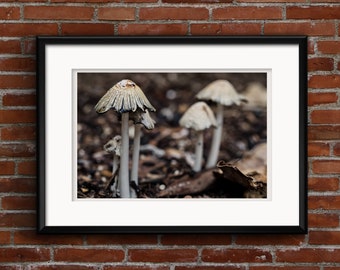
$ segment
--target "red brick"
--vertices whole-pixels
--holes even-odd
[[[270,252],[257,249],[228,249],[224,248],[208,249],[207,248],[202,250],[202,261],[207,262],[222,263],[226,262],[231,263],[237,263],[250,262],[257,263],[272,262],[272,257]]]
[[[0,175],[7,175],[14,174],[15,167],[15,163],[11,161],[0,161],[0,165],[1,169],[0,171]]]
[[[35,227],[36,225],[36,215],[34,214],[20,213],[0,213],[0,227]]]
[[[198,23],[196,24],[191,24],[191,33],[195,35],[223,35],[227,34],[238,35],[260,35],[261,33],[261,24],[259,23],[244,23],[240,24],[236,23],[219,23],[221,24],[213,23],[204,23],[200,24]]]
[[[94,8],[90,7],[68,6],[25,6],[24,11],[24,17],[27,19],[37,19],[41,20],[42,19],[65,20],[90,20],[93,16]]]
[[[40,265],[42,264],[36,265],[31,265],[29,269],[32,270],[98,270],[98,266],[89,266],[81,264],[79,265],[71,264],[73,265],[64,265],[57,263],[59,264],[54,265],[51,263],[47,264],[49,265]]]
[[[317,43],[318,51],[325,54],[339,54],[340,52],[340,41],[320,41]],[[340,8],[339,9],[340,11]],[[339,15],[340,17],[340,14]]]
[[[314,209],[333,210],[339,210],[340,208],[340,196],[309,196],[308,201],[309,209]]]
[[[308,143],[308,156],[329,156],[330,154],[330,148],[329,144],[325,143],[314,142],[312,143]]]
[[[103,267],[103,270],[169,270],[171,269],[167,266],[160,266],[156,265],[148,266],[112,266],[108,265]]]
[[[208,9],[204,8],[177,7],[163,7],[159,8],[141,8],[139,14],[139,19],[142,20],[171,20],[169,19],[176,20],[201,20],[208,19],[209,15]]]
[[[315,52],[315,41],[310,39],[308,41],[308,46],[307,50],[308,54],[314,54]]]
[[[3,256],[0,256],[0,262],[33,262],[48,261],[50,258],[50,253],[48,248],[0,248],[0,254]]]
[[[35,88],[36,80],[35,82],[36,78],[34,75],[0,75],[0,89],[3,88],[3,89],[10,88]],[[1,28],[1,23],[0,26]]]
[[[36,95],[34,94],[14,94],[8,93],[3,96],[3,105],[6,106],[35,106],[36,104]]]
[[[10,126],[8,127],[0,128],[1,140],[6,141],[11,140],[9,141],[18,140],[32,140],[36,138],[36,127],[34,126]]]
[[[308,224],[309,228],[331,228],[338,227],[339,225],[339,216],[336,214],[317,214],[311,213],[313,214],[308,214]]]
[[[19,231],[15,231],[14,234],[14,244],[19,245],[82,245],[83,241],[81,235],[45,235],[37,234],[35,230],[21,230]]]
[[[311,3],[339,3],[339,1],[337,0],[310,0]]]
[[[117,235],[88,235],[87,238],[87,243],[90,245],[111,245],[120,244],[124,245],[141,244],[157,244],[158,240],[156,235],[145,235],[137,234],[139,235],[131,234],[119,234],[121,235],[115,234]]]
[[[340,156],[340,143],[336,143],[333,148],[333,154],[337,156]]]
[[[308,139],[311,140],[340,140],[340,125],[331,125],[313,126],[309,125],[308,130]]]
[[[340,62],[338,62],[337,69],[338,70],[340,70]]]
[[[244,19],[281,19],[282,17],[282,9],[279,7],[257,7],[251,6],[253,7],[234,7],[218,8],[214,9],[212,15],[213,19],[218,20]]]
[[[98,23],[63,23],[61,26],[61,30],[63,35],[113,35],[114,33],[114,25],[112,24]]]
[[[308,186],[309,190],[316,191],[337,191],[339,188],[339,179],[335,178],[314,177],[312,177],[308,179]]]
[[[36,52],[36,44],[35,39],[28,39],[23,41],[23,53],[26,54],[35,54]]]
[[[18,163],[18,174],[25,175],[36,175],[36,162],[34,161],[23,161]]]
[[[18,7],[0,7],[0,19],[3,20],[15,20],[20,19],[20,8]]]
[[[36,191],[36,180],[31,178],[0,178],[0,192],[9,192],[28,193],[32,193]]]
[[[120,0],[124,3],[155,3],[158,1],[156,0]]]
[[[185,248],[187,249],[130,249],[128,252],[128,260],[132,262],[151,262],[155,263],[168,262],[195,262],[198,257],[198,253],[196,249]]]
[[[6,196],[2,198],[2,208],[5,210],[35,210],[36,208],[36,198],[32,196]]]
[[[331,36],[335,35],[335,24],[332,22],[288,22],[285,21],[281,22],[265,22],[264,27],[264,35],[279,35],[283,34],[290,35],[298,35],[321,36]]]
[[[325,104],[337,103],[338,99],[338,97],[336,93],[334,92],[324,92],[320,93],[308,93],[308,106],[320,105]]]
[[[118,33],[121,35],[184,35],[186,34],[188,29],[186,24],[182,24],[175,23],[171,24],[120,24],[118,28]]]
[[[188,235],[187,234],[183,235],[173,234],[167,234],[162,236],[161,241],[162,245],[227,245],[231,244],[231,236],[229,235],[220,234],[216,235],[205,234],[199,235],[192,234]]]
[[[340,231],[313,231],[309,232],[309,242],[310,244],[319,245],[336,245],[340,243]]]
[[[238,0],[238,2],[243,3],[305,3],[309,1],[307,0]]]
[[[340,160],[316,160],[312,162],[312,168],[314,173],[320,173],[318,174],[326,173],[324,174],[340,173]]]
[[[0,231],[0,245],[10,244],[11,240],[11,233],[8,231]]]
[[[35,60],[31,58],[1,58],[0,61],[0,70],[5,71],[35,71]]]
[[[36,151],[35,150],[35,146],[31,144],[1,144],[0,142],[0,158],[3,157],[31,157],[35,156]]]
[[[321,269],[317,266],[276,266],[272,265],[274,266],[250,266],[249,270],[318,270]]]
[[[312,58],[308,59],[308,71],[330,71],[334,69],[334,60],[331,58],[321,57],[317,57],[319,58]]]
[[[195,265],[197,266],[176,266],[175,270],[244,270],[246,269],[245,266],[199,266]]]
[[[34,2],[32,3],[41,2],[45,2],[48,0],[2,0],[2,2]]]
[[[324,270],[340,270],[340,266],[336,267],[338,266],[326,266],[325,265]]]
[[[316,124],[340,124],[340,110],[315,110],[311,112],[311,123]]]
[[[308,84],[310,88],[335,88],[339,87],[340,83],[340,75],[314,75],[310,77],[309,82]]]
[[[340,17],[340,7],[338,6],[305,6],[301,7],[291,6],[292,7],[287,7],[286,11],[286,15],[287,19],[310,19],[314,20],[323,19],[321,20],[330,19],[339,19]]]
[[[306,236],[302,235],[237,235],[236,238],[235,243],[239,245],[253,245],[257,246],[270,245],[299,245],[303,243]]]
[[[109,7],[111,8],[99,8],[98,13],[98,19],[103,20],[134,20],[135,18],[135,8],[119,8],[117,7],[113,8]]]
[[[113,249],[107,248],[103,249],[75,248],[57,248],[54,252],[54,261],[77,262],[121,262],[124,258],[124,251],[119,249]]]
[[[0,24],[0,35],[4,37],[15,37],[43,35],[57,35],[58,33],[58,25],[55,23],[4,23]]]
[[[72,3],[107,3],[116,2],[120,2],[120,0],[72,0]],[[67,0],[51,0],[52,3],[68,3],[71,1]]]
[[[30,123],[35,122],[36,118],[36,111],[34,110],[0,110],[0,124],[5,124],[24,123]]]
[[[178,3],[192,3],[190,4],[199,3],[207,3],[207,4],[211,3],[215,3],[219,4],[224,3],[231,3],[234,1],[232,0],[162,0],[163,3],[177,4]]]
[[[0,53],[9,54],[17,54],[21,52],[21,45],[19,40],[0,40]]]
[[[294,248],[296,249],[286,250],[278,250],[276,253],[276,258],[277,262],[291,262],[295,263],[300,262],[312,263],[329,262],[340,262],[340,249],[327,249],[319,248],[315,249],[309,248]]]

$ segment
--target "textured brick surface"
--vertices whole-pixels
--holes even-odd
[[[340,43],[339,39],[340,19],[340,0],[137,0],[2,0],[0,7],[0,251],[0,269],[31,270],[81,270],[85,269],[108,270],[326,270],[340,270],[340,113]],[[309,230],[307,235],[189,234],[152,234],[40,235],[36,233],[37,180],[36,175],[36,76],[35,35],[84,35],[88,36],[145,35],[308,35],[308,199],[308,220]],[[283,166],[289,171],[289,160]]]

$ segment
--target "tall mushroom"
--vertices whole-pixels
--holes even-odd
[[[216,80],[209,84],[198,93],[196,97],[201,100],[212,101],[217,104],[216,118],[217,122],[217,127],[214,131],[213,138],[207,163],[205,167],[210,168],[216,166],[221,141],[223,126],[223,106],[230,106],[234,104],[239,105],[246,100],[243,96],[237,93],[233,85],[229,81],[225,80]]]
[[[140,146],[141,130],[142,124],[145,128],[150,130],[154,128],[155,121],[152,119],[150,115],[148,110],[142,111],[138,110],[132,114],[132,119],[135,125],[134,140],[133,147],[132,162],[131,177],[131,181],[135,182],[136,186],[138,186],[138,174],[139,160]],[[131,192],[131,197],[136,197],[136,193],[132,189]]]
[[[204,144],[203,135],[203,130],[207,129],[212,126],[216,126],[217,124],[216,119],[212,111],[208,105],[204,102],[197,102],[190,107],[184,114],[179,121],[179,124],[184,127],[194,129],[198,134],[195,146],[195,161],[193,171],[197,172],[201,171],[202,164],[203,150],[203,142]]]
[[[124,79],[117,83],[104,94],[104,95],[95,106],[96,113],[104,113],[111,108],[121,114],[121,120],[122,124],[121,129],[121,135],[122,139],[120,171],[119,173],[121,184],[121,198],[130,198],[129,171],[128,165],[129,161],[129,141],[128,130],[129,112],[134,112],[138,109],[144,111],[147,109],[151,111],[155,111],[155,108],[151,104],[137,84],[130,80]]]

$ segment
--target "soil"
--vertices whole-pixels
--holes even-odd
[[[249,190],[235,182],[225,178],[218,169],[200,173],[193,173],[195,133],[190,130],[180,127],[178,123],[180,118],[189,107],[196,102],[195,95],[203,88],[211,82],[218,79],[225,79],[231,82],[239,93],[243,94],[250,83],[257,82],[266,87],[266,74],[261,73],[115,73],[78,73],[77,79],[78,91],[78,153],[78,198],[114,198],[119,196],[112,193],[111,189],[112,181],[112,165],[113,155],[105,151],[103,146],[116,135],[120,134],[120,123],[116,113],[112,110],[102,114],[97,114],[94,109],[95,105],[107,90],[122,79],[130,79],[140,86],[151,103],[158,110],[150,115],[156,122],[154,130],[143,129],[139,168],[139,186],[132,186],[137,192],[139,198],[243,198],[248,198]],[[233,106],[225,107],[224,114],[223,136],[218,159],[229,162],[239,159],[257,145],[267,141],[267,111],[265,107],[252,108],[245,106]],[[174,193],[165,196],[163,191],[183,182],[188,184],[186,191]],[[204,160],[206,160],[209,150],[213,130],[209,129],[204,135]],[[195,189],[195,182],[198,178],[204,182],[204,178],[209,178],[209,185],[200,189]],[[266,197],[265,183],[260,193],[256,193],[254,197]],[[130,155],[134,138],[130,135]],[[133,131],[132,122],[130,130],[132,136]],[[214,111],[214,105],[208,103]]]

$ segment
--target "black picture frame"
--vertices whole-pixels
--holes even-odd
[[[42,233],[125,233],[256,233],[287,233],[291,234],[302,233],[307,233],[307,121],[307,36],[227,36],[215,37],[211,36],[167,37],[152,36],[148,37],[96,37],[74,36],[65,37],[49,36],[40,36],[36,38],[37,44],[37,164],[38,190],[38,211],[37,232]],[[57,74],[50,74],[50,61],[47,49],[62,48],[66,51],[75,46],[79,48],[86,46],[128,46],[132,44],[143,46],[193,46],[198,45],[208,48],[213,45],[240,47],[249,45],[269,48],[278,46],[287,47],[294,46],[296,50],[298,77],[296,99],[298,115],[296,115],[298,126],[295,131],[299,148],[295,150],[298,156],[298,171],[293,177],[296,184],[298,197],[295,205],[298,216],[297,224],[273,224],[254,225],[250,224],[224,225],[209,224],[209,225],[196,224],[182,225],[184,224],[174,225],[114,224],[110,225],[104,224],[89,225],[85,224],[54,224],[48,221],[49,217],[59,213],[52,213],[48,201],[47,187],[59,179],[53,179],[49,173],[51,165],[48,161],[51,155],[48,151],[49,137],[54,127],[49,118],[53,113],[48,105],[54,101],[47,101],[50,95],[49,80],[56,75],[59,81],[63,79]],[[63,142],[55,142],[60,147],[64,147]],[[69,60],[65,54],[65,63]],[[66,106],[67,100],[61,107]]]

